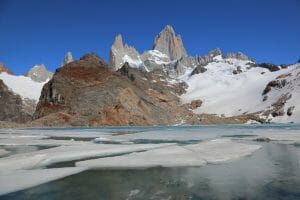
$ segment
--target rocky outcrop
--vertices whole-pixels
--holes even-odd
[[[239,65],[234,71],[233,69],[233,73],[234,75],[242,73],[241,67]]]
[[[200,65],[198,66],[192,71],[191,76],[197,74],[206,72],[208,70],[206,68]]]
[[[117,35],[113,44],[110,51],[109,62],[109,66],[113,68],[115,71],[121,68],[125,63],[126,62],[128,62],[131,67],[140,67],[144,64],[143,63],[140,58],[140,56],[136,49],[134,47],[128,46],[126,43],[124,46],[121,34]]]
[[[11,75],[13,74],[8,68],[3,65],[5,64],[0,63],[0,73],[4,72]]]
[[[191,101],[192,102],[188,105],[189,107],[189,108],[193,110],[198,108],[201,107],[201,106],[203,102],[200,100],[195,100]]]
[[[226,57],[226,58],[230,58],[246,61],[251,61],[251,59],[246,55],[241,52],[238,52],[234,53],[229,53]]]
[[[280,89],[284,87],[285,87],[286,83],[287,83],[286,79],[282,79],[280,80],[274,80],[269,82],[263,91],[262,95],[265,95],[270,92],[272,88],[276,88]]]
[[[67,52],[67,53],[64,58],[62,66],[67,64],[73,61],[73,57],[71,52]]]
[[[44,64],[40,64],[42,65],[36,65],[31,68],[24,76],[26,76],[30,78],[34,81],[39,82],[46,82],[46,81],[51,79],[53,75],[53,73],[47,70]]]
[[[176,35],[174,29],[169,25],[167,25],[159,34],[155,39],[153,47],[153,50],[157,50],[165,54],[172,60],[176,60],[181,58],[187,55],[186,51],[185,49],[180,35]]]
[[[274,64],[268,63],[260,63],[255,65],[257,66],[255,67],[260,67],[265,68],[269,70],[271,72],[279,71],[281,68],[280,66]]]
[[[4,121],[22,123],[26,122],[30,120],[31,120],[31,114],[33,113],[28,113],[24,107],[24,104],[22,98],[18,95],[9,90],[2,80],[0,80],[0,121]]]
[[[193,124],[197,119],[196,115],[181,106],[180,101],[176,94],[176,87],[169,86],[168,83],[156,77],[154,72],[148,73],[138,69],[134,69],[127,63],[116,72],[112,70],[106,65],[104,61],[94,54],[89,54],[82,57],[79,61],[75,61],[58,69],[52,79],[44,87],[34,116],[35,122],[44,123],[51,126],[51,120],[56,119],[54,124],[67,125],[151,125],[176,124],[180,122],[183,118]]]
[[[217,48],[213,50],[208,53],[208,57],[213,58],[217,56],[222,56],[223,58],[223,56],[222,52],[220,48]]]

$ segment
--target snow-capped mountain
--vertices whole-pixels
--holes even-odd
[[[38,125],[150,125],[193,124],[235,123],[258,122],[262,123],[275,122],[291,122],[300,123],[300,104],[298,100],[300,96],[300,63],[292,65],[276,65],[268,63],[258,63],[253,59],[241,52],[224,55],[219,47],[202,56],[191,56],[187,54],[181,38],[171,26],[167,26],[155,37],[153,48],[141,54],[133,47],[123,43],[122,35],[118,35],[112,45],[108,64],[95,54],[87,54],[74,61],[71,52],[67,53],[63,63],[54,75],[42,65],[36,65],[24,76],[14,76],[7,73],[7,68],[2,67],[3,71],[0,75],[2,91],[8,102],[23,101],[15,106],[11,106],[6,113],[15,110],[27,110],[25,115],[20,115],[19,122],[27,118],[28,114],[33,117]],[[0,106],[5,106],[4,98],[0,99]],[[8,114],[4,114],[10,119],[14,119]]]
[[[116,36],[115,40],[111,48],[109,60],[109,64],[115,71],[121,68],[126,62],[130,64],[131,67],[138,68],[142,66],[143,64],[143,62],[141,61],[139,53],[138,53],[134,47],[131,47],[126,44],[124,46],[123,42],[122,37],[123,36],[119,35],[117,36]]]
[[[188,83],[187,91],[181,97],[183,103],[189,103],[195,100],[202,100],[202,106],[194,110],[195,113],[200,113],[215,114],[228,117],[249,114],[256,114],[266,121],[277,122],[299,122],[300,119],[297,113],[300,107],[300,103],[295,100],[300,95],[299,84],[299,79],[300,65],[298,64],[283,68],[277,71],[270,71],[270,69],[264,68],[252,61],[246,56],[239,57],[231,55],[225,58],[218,56],[214,57],[213,61],[202,67],[206,70],[194,74],[192,70],[187,71],[184,75],[178,78]],[[267,93],[265,90],[271,90]],[[294,117],[291,111],[294,111]],[[280,81],[284,83],[282,85]]]
[[[123,45],[122,35],[117,36],[111,48],[110,54],[109,65],[115,70],[117,70],[123,66],[126,61],[131,67],[135,68],[139,68],[147,71],[151,71],[157,69],[165,68],[169,70],[173,74],[178,72],[182,73],[183,70],[179,69],[181,61],[180,60],[184,57],[186,57],[186,51],[183,44],[181,37],[175,33],[174,29],[168,25],[155,37],[153,47],[151,50],[145,51],[141,56],[139,53],[133,46]]]
[[[241,52],[231,53],[224,55],[219,48],[211,51],[206,55],[202,56],[189,56],[186,52],[181,37],[175,33],[174,29],[168,25],[157,35],[154,41],[153,49],[146,51],[141,55],[131,46],[130,51],[123,47],[122,37],[118,36],[112,47],[111,53],[113,52],[115,62],[110,62],[110,65],[116,70],[126,62],[132,67],[143,69],[150,72],[156,69],[162,69],[174,80],[171,82],[182,81],[187,83],[188,87],[185,94],[181,96],[182,104],[188,104],[199,100],[202,102],[201,106],[192,111],[197,114],[205,113],[228,117],[232,116],[253,115],[257,116],[263,120],[268,121],[295,122],[300,121],[299,117],[297,118],[287,115],[287,110],[292,110],[297,114],[297,107],[300,107],[292,98],[288,99],[284,107],[284,116],[281,108],[279,115],[275,113],[276,109],[272,105],[289,89],[285,87],[272,89],[276,91],[280,89],[276,94],[272,92],[268,95],[261,95],[269,82],[286,73],[290,73],[291,70],[297,70],[294,65],[290,66],[285,65],[281,66],[265,63],[259,64]],[[296,81],[291,82],[289,87],[296,88],[288,92],[293,96],[297,96],[297,90],[299,82],[296,77]]]
[[[32,115],[34,112],[42,90],[43,86],[46,82],[50,80],[53,74],[51,72],[47,71],[44,65],[36,65],[28,71],[25,75],[14,75],[7,73],[8,69],[1,73],[0,74],[1,85],[0,96],[0,108],[3,112],[0,113],[1,120],[7,121],[24,122],[30,120]],[[9,112],[18,112],[13,114]]]

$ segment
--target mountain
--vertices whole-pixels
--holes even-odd
[[[0,73],[5,72],[8,74],[11,74],[12,76],[12,73],[8,68],[3,65],[5,64],[0,63]]]
[[[41,95],[35,114],[33,124],[51,126],[55,125],[60,126],[68,125],[81,126],[120,125],[154,125],[187,124],[197,124],[201,123],[208,124],[220,122],[232,123],[239,119],[225,119],[211,115],[201,115],[193,114],[190,108],[198,106],[197,102],[193,102],[193,105],[182,105],[179,96],[183,92],[186,85],[182,82],[170,83],[167,75],[163,75],[164,71],[156,70],[148,72],[139,69],[130,67],[127,62],[117,71],[112,70],[101,58],[94,54],[87,54],[78,60],[57,69],[53,77],[43,88]]]
[[[248,114],[254,114],[263,121],[268,122],[300,122],[298,114],[300,107],[299,103],[295,99],[300,95],[299,84],[300,65],[296,64],[283,68],[276,66],[280,69],[275,71],[251,60],[247,56],[239,54],[229,56],[222,58],[217,56],[213,58],[213,61],[204,66],[205,70],[201,70],[196,68],[187,72],[181,79],[189,85],[187,92],[181,96],[182,103],[188,103],[196,99],[201,99],[202,103],[201,107],[194,110],[195,113],[217,114],[219,116],[236,116]],[[292,111],[297,114],[292,114],[288,115],[288,110]],[[194,72],[197,69],[198,74]],[[282,81],[280,77],[284,79]]]
[[[31,120],[31,116],[32,112],[28,111],[28,110],[24,104],[22,98],[18,95],[14,93],[4,84],[3,80],[0,80],[0,110],[1,108],[0,117],[0,121],[16,122],[21,123],[27,122]]]
[[[230,53],[226,55],[218,48],[208,52],[207,55],[193,56],[187,54],[180,36],[177,35],[171,26],[166,26],[155,38],[153,48],[140,54],[135,48],[123,43],[122,35],[117,35],[110,51],[109,63],[107,64],[97,55],[93,53],[84,55],[78,60],[73,60],[71,53],[67,53],[63,63],[56,71],[54,75],[47,73],[45,66],[36,66],[27,73],[28,77],[11,75],[4,72],[0,74],[2,89],[6,97],[0,100],[0,109],[6,107],[6,102],[10,102],[6,114],[0,113],[0,120],[15,121],[24,121],[22,117],[13,118],[8,113],[12,111],[29,114],[35,120],[28,122],[29,126],[62,126],[143,125],[179,125],[247,123],[300,123],[300,105],[298,100],[300,96],[300,63],[289,65],[277,65],[270,63],[258,63],[253,59],[241,52]]]
[[[53,75],[53,73],[47,70],[44,64],[40,64],[42,65],[36,65],[31,68],[24,76],[31,78],[33,81],[38,82],[45,82],[51,79]]]
[[[176,60],[181,58],[187,55],[180,35],[176,35],[174,29],[169,25],[167,25],[159,34],[155,39],[153,46],[153,50],[157,50],[164,54],[166,54],[170,59],[171,60]]]
[[[3,112],[0,112],[0,121],[6,121],[22,123],[30,121],[32,116],[35,111],[36,106],[39,99],[42,88],[45,82],[38,82],[33,80],[33,79],[42,81],[46,77],[41,75],[46,71],[44,70],[40,70],[40,67],[35,67],[26,74],[31,77],[24,76],[20,76],[9,74],[8,75],[7,71],[0,73],[0,79],[1,83],[0,92],[0,110]],[[48,80],[52,77],[48,75],[47,80]]]
[[[173,28],[168,24],[156,37],[154,41],[153,49],[146,51],[140,55],[138,51],[133,47],[126,44],[123,44],[123,40],[121,35],[116,36],[115,40],[111,48],[110,53],[109,64],[115,71],[119,69],[127,62],[131,67],[135,68],[139,68],[148,72],[157,69],[161,69],[163,68],[168,71],[169,74],[173,74],[175,76],[184,73],[187,67],[185,66],[190,64],[190,59],[188,58],[180,36],[176,34]],[[188,63],[185,65],[182,63]]]
[[[117,35],[113,44],[110,51],[109,61],[109,65],[115,70],[117,70],[121,68],[126,62],[130,64],[131,67],[139,67],[143,64],[140,58],[140,56],[139,54],[134,47],[131,47],[126,44],[124,46],[123,41],[123,40],[121,35]]]

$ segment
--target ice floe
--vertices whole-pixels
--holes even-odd
[[[8,151],[4,149],[0,149],[0,156],[4,156],[10,153],[8,152],[10,151]]]
[[[1,172],[0,170],[0,195],[2,195],[21,190],[36,186],[45,183],[65,177],[78,173],[79,173],[85,170],[85,168],[75,167],[68,167],[68,168],[46,169],[24,170],[16,170]]]
[[[193,167],[206,165],[208,163],[216,163],[227,162],[248,155],[250,155],[262,146],[256,145],[244,144],[238,143],[228,139],[218,139],[193,145],[188,145],[184,146],[174,145],[169,146],[151,150],[144,152],[135,153],[114,157],[109,157],[96,159],[77,162],[75,166],[83,167],[87,167],[91,169],[132,169],[156,167],[186,167],[193,166]]]
[[[63,146],[32,152],[30,153],[18,154],[3,158],[0,158],[0,171],[10,170],[14,169],[15,170],[33,169],[37,168],[42,167],[56,163],[77,160],[96,157],[110,156],[124,154],[133,152],[138,151],[145,151],[151,149],[165,147],[171,144],[147,144],[125,145],[119,145],[97,144],[86,144],[84,145]]]

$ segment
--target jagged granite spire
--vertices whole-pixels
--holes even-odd
[[[138,67],[142,65],[143,64],[140,58],[140,56],[136,49],[126,44],[124,46],[122,37],[119,33],[115,38],[115,40],[112,46],[110,51],[109,62],[109,66],[116,70],[120,69],[126,62],[132,67]]]
[[[64,58],[63,63],[63,65],[67,64],[73,61],[73,57],[71,52],[67,52],[67,53]]]
[[[157,50],[167,55],[168,55],[171,60],[175,60],[179,59],[184,56],[186,56],[186,51],[185,49],[180,35],[176,35],[176,34],[172,26],[168,25],[158,34],[160,35],[156,36],[153,47],[153,50]]]

